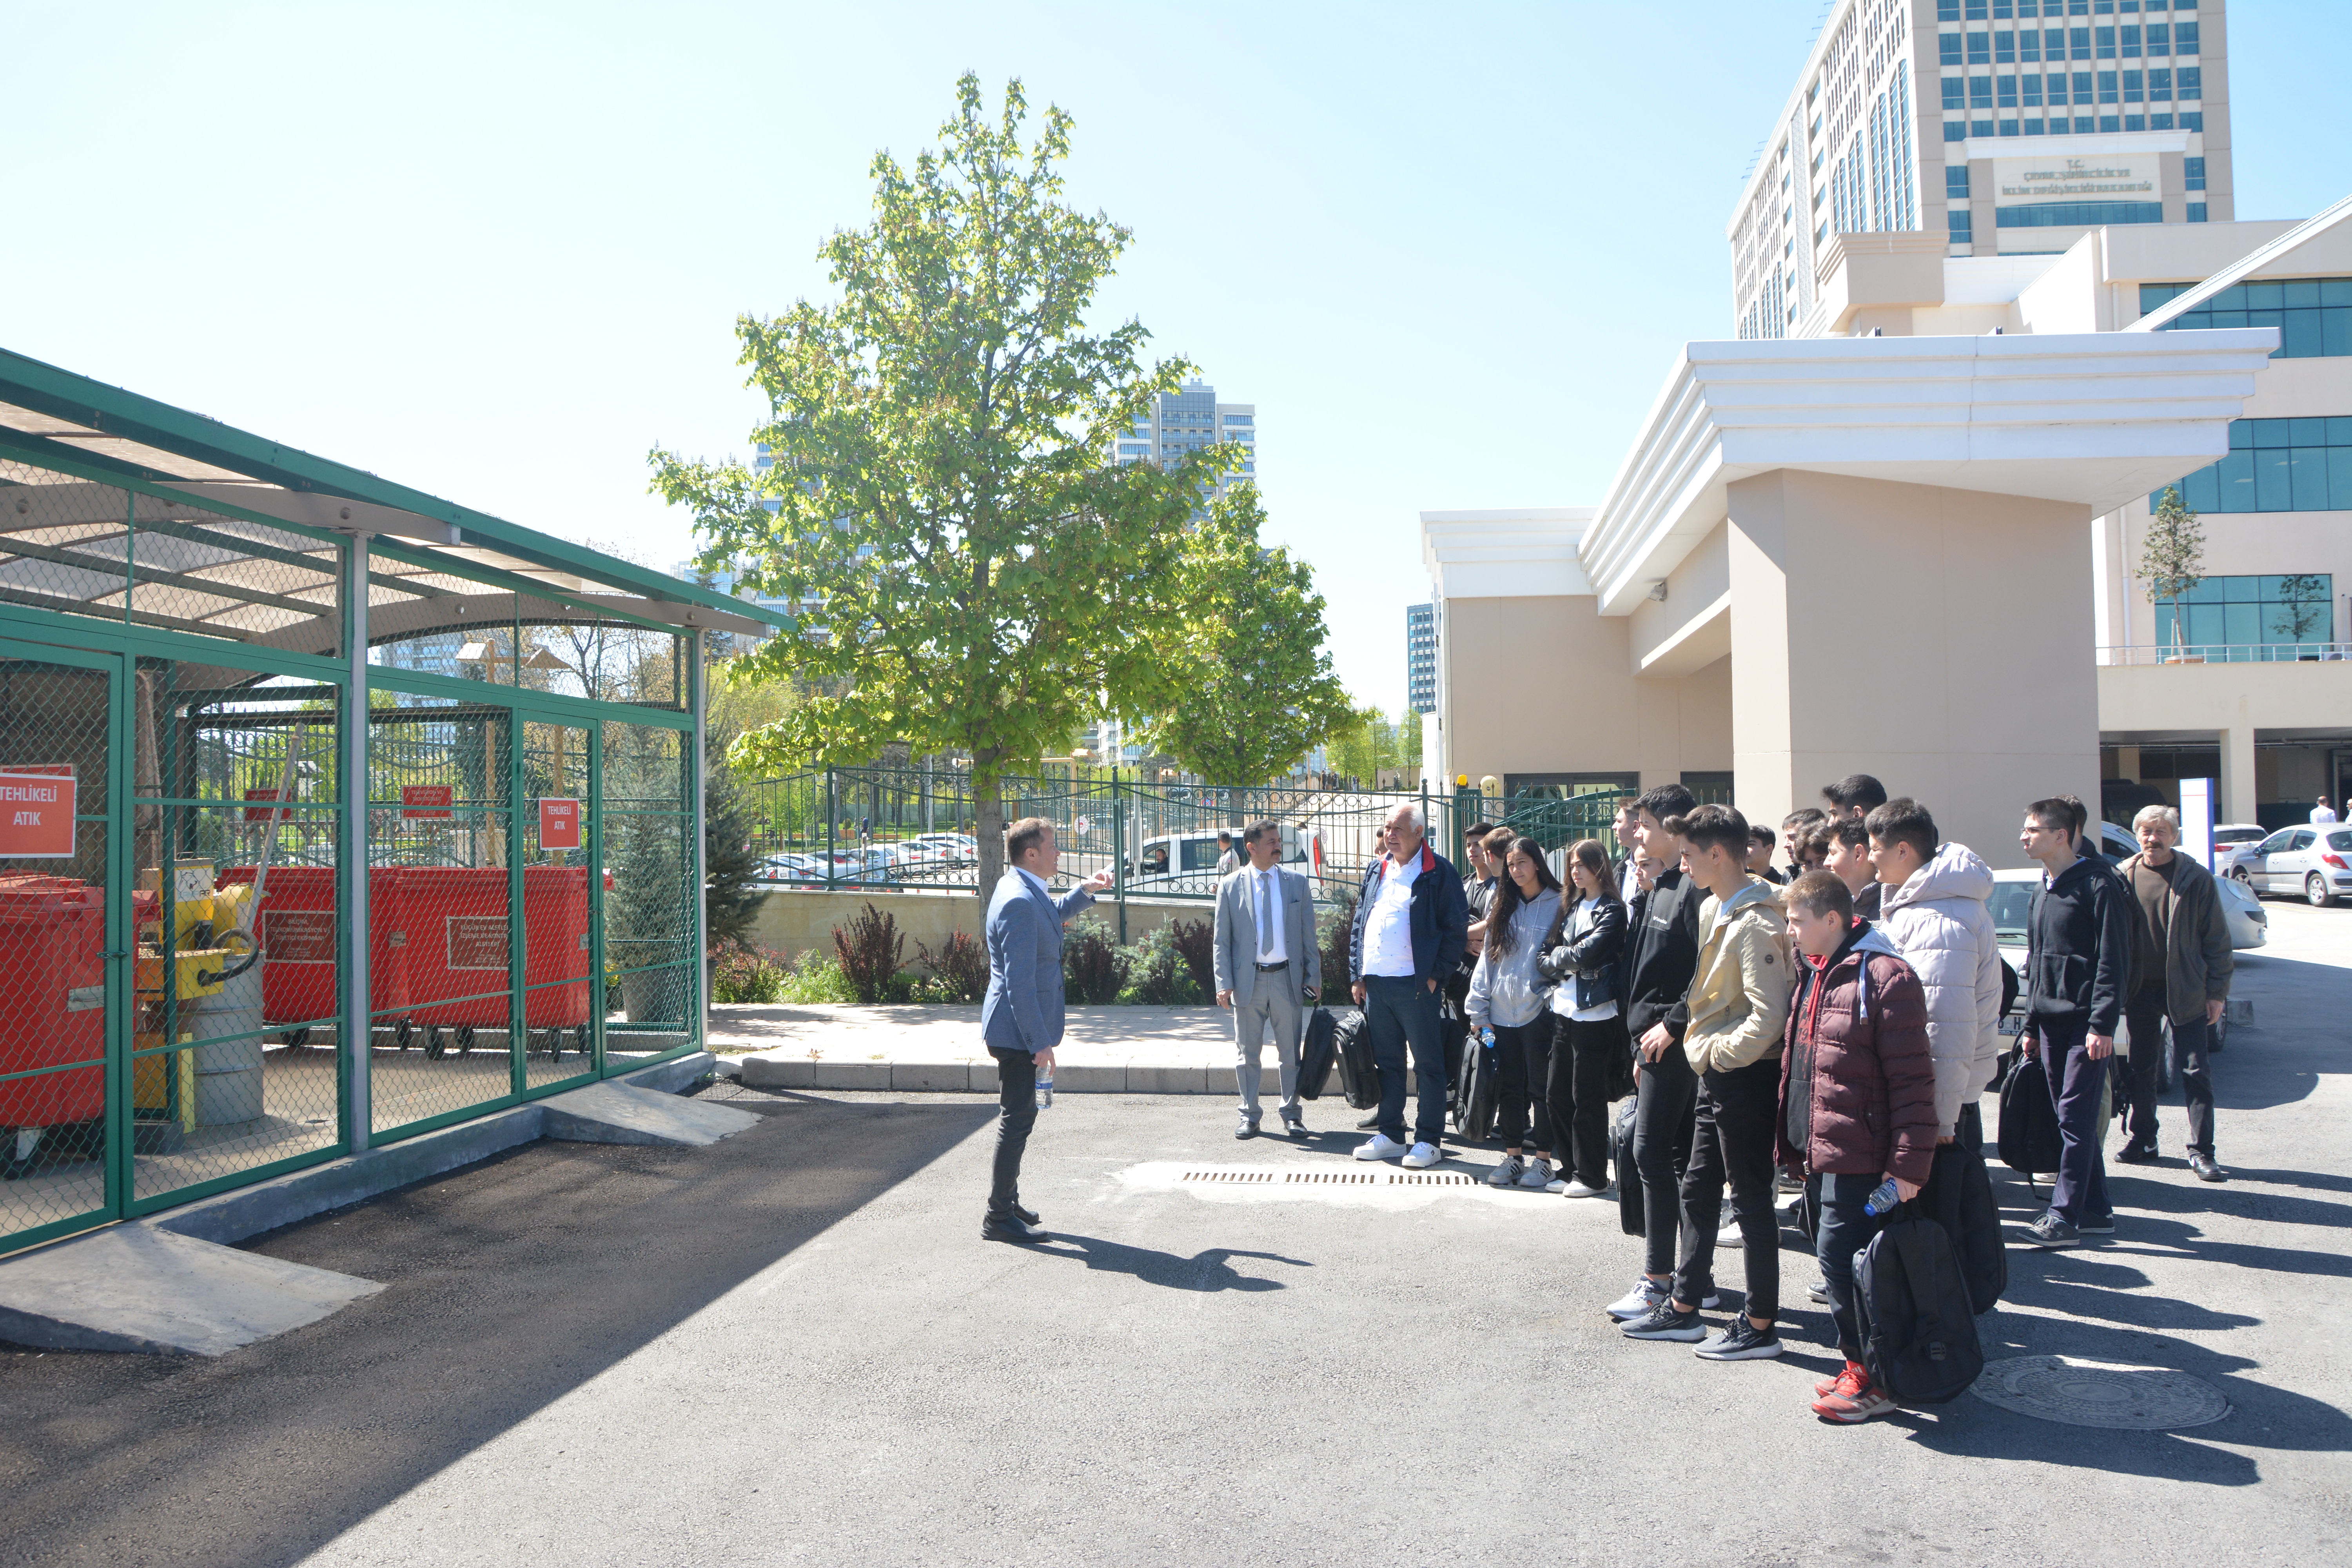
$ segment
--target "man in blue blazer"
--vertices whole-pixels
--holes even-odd
[[[1005,840],[1007,868],[994,889],[984,927],[991,974],[981,1014],[983,1040],[998,1066],[1001,1110],[991,1193],[982,1231],[982,1239],[1024,1242],[1040,1238],[1039,1215],[1019,1204],[1018,1186],[1021,1161],[1037,1112],[1035,1082],[1040,1067],[1050,1071],[1064,1026],[1063,923],[1088,907],[1114,880],[1108,868],[1056,900],[1047,888],[1059,865],[1054,826],[1044,818],[1029,817],[1012,824]]]

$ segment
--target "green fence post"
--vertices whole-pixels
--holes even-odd
[[[1126,893],[1125,822],[1120,799],[1118,769],[1115,763],[1111,770],[1110,791],[1115,883],[1118,912],[1118,940],[1122,946],[1129,942]]]
[[[834,767],[828,763],[825,773],[826,854],[825,866],[825,882],[829,890],[833,886],[836,871],[835,853],[837,819],[836,783]]]

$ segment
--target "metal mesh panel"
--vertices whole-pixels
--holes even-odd
[[[372,1120],[376,1132],[395,1130],[514,1093],[509,912],[513,715],[504,708],[378,693],[371,705],[368,792],[371,814],[370,919],[374,939],[370,978]]]
[[[524,626],[523,687],[563,696],[680,710],[685,706],[687,643],[678,636],[630,624],[601,620]]]
[[[128,578],[125,563],[131,507],[131,492],[0,459],[0,602],[121,622],[124,616]]]
[[[0,857],[0,1238],[68,1227],[99,1215],[108,1202],[106,1059],[109,1034],[106,898],[109,678],[104,671],[7,659],[0,662],[0,819],[8,836],[3,848],[37,852]]]
[[[587,1073],[593,1068],[592,912],[589,731],[585,728],[525,721],[523,761],[525,800],[531,805],[523,820],[525,969],[525,1087],[534,1090]]]
[[[699,956],[695,948],[696,922],[692,800],[688,791],[688,738],[679,731],[607,721],[602,742],[603,842],[612,885],[605,896],[605,951],[607,976],[617,980],[622,1016],[606,1023],[607,1060],[661,1053],[691,1040]]]
[[[137,494],[130,542],[132,621],[223,637],[258,638],[296,626],[316,626],[319,633],[300,651],[329,652],[338,641],[340,552],[335,543]]]
[[[232,668],[141,659],[132,700],[134,750],[131,821],[138,882],[148,898],[137,908],[131,1050],[136,1140],[130,1196],[133,1203],[336,1146],[340,1142],[339,767],[339,689]]]

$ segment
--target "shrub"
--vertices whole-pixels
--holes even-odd
[[[903,957],[904,936],[897,931],[894,916],[882,912],[869,900],[861,914],[853,918],[846,929],[835,927],[832,934],[842,976],[856,1002],[871,1005],[884,1000],[892,977],[897,973]]]
[[[919,942],[919,961],[930,972],[933,993],[939,1000],[952,1003],[978,1002],[983,998],[989,977],[989,961],[984,944],[969,933],[960,931],[951,932],[940,950],[936,952]]]
[[[1065,977],[1068,994],[1084,1003],[1097,1005],[1115,1003],[1128,978],[1129,954],[1113,942],[1108,927],[1097,919],[1081,919],[1067,929],[1063,948]]]
[[[1351,971],[1352,926],[1356,904],[1353,895],[1342,894],[1318,910],[1318,932],[1325,997],[1335,1002],[1346,994]]]
[[[714,1002],[771,1004],[781,1001],[792,970],[788,955],[767,950],[735,946],[722,949],[716,959],[712,994]]]
[[[1198,1002],[1202,1000],[1177,948],[1170,927],[1163,925],[1146,934],[1140,942],[1124,949],[1131,989],[1124,999],[1146,1005],[1167,1005]]]
[[[779,1001],[794,1004],[845,1004],[857,1001],[837,963],[819,950],[812,949],[801,952],[791,973],[785,977]]]
[[[1195,989],[1202,998],[1214,996],[1213,926],[1210,921],[1171,921],[1171,939],[1177,952],[1181,958]]]

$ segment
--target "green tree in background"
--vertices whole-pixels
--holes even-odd
[[[1418,771],[1422,759],[1422,723],[1421,715],[1407,709],[1392,722],[1377,705],[1368,705],[1356,711],[1332,740],[1328,752],[1334,772],[1355,778],[1361,789],[1376,788],[1378,775],[1382,770],[1402,769]]]
[[[1193,367],[1180,360],[1146,366],[1139,321],[1093,335],[1082,317],[1130,238],[1129,230],[1059,200],[1072,121],[1050,106],[1036,143],[1023,146],[1025,99],[1016,79],[992,124],[975,76],[958,82],[958,112],[908,169],[885,152],[873,161],[876,218],[867,228],[836,233],[820,247],[840,300],[737,322],[742,359],[771,410],[751,438],[769,448],[771,470],[653,452],[656,490],[693,511],[706,569],[741,568],[740,585],[821,605],[742,658],[751,674],[799,676],[810,694],[787,714],[737,739],[730,755],[762,768],[871,760],[890,742],[971,760],[983,903],[1002,869],[1001,773],[1022,768],[1101,711],[1159,712],[1175,696],[1165,672],[1188,646],[1193,578],[1181,570],[1192,517],[1214,475],[1238,466],[1238,445],[1214,445],[1166,468],[1113,462],[1115,437]]]
[[[2329,618],[2328,595],[2319,574],[2294,574],[2281,577],[2278,595],[2280,603],[2273,616],[2273,634],[2293,643],[2300,643],[2312,637]]]
[[[2185,645],[2179,600],[2201,581],[2202,535],[2197,514],[2186,506],[2176,486],[2166,488],[2146,532],[2137,571],[2151,604],[2169,604],[2173,611],[2173,643],[2176,649]]]
[[[1254,485],[1242,484],[1212,508],[1210,519],[1196,530],[1188,570],[1205,578],[1205,602],[1197,607],[1198,636],[1172,664],[1173,699],[1143,731],[1145,742],[1213,784],[1229,787],[1228,819],[1237,826],[1244,822],[1243,789],[1292,770],[1319,742],[1351,721],[1354,713],[1326,651],[1325,598],[1314,590],[1312,568],[1283,548],[1266,549],[1258,541],[1264,516]]]

